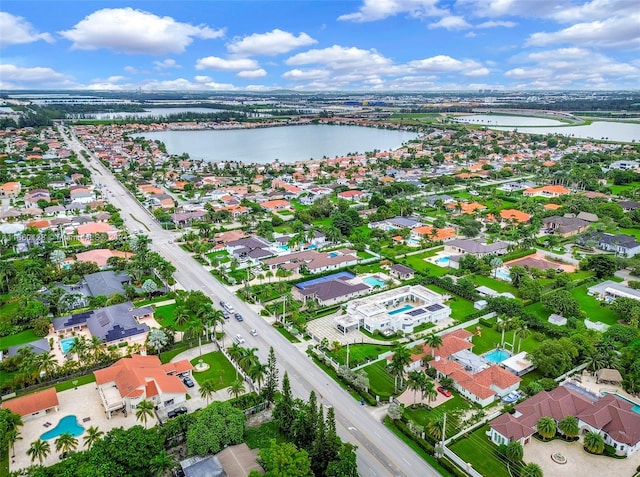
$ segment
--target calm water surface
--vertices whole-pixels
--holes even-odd
[[[603,139],[620,142],[640,142],[640,124],[606,121],[596,121],[588,125],[578,126],[550,127],[538,127],[532,128],[522,127],[518,127],[518,132],[537,134],[550,134],[569,135],[573,137],[598,140]],[[490,126],[493,129],[510,130],[513,128],[503,127],[496,127]]]
[[[123,119],[134,118],[163,117],[187,112],[198,113],[214,113],[223,111],[219,109],[196,107],[192,108],[157,108],[145,109],[145,111],[133,112],[112,112],[90,113],[85,114],[84,117],[89,118],[102,120],[105,119]]]
[[[151,140],[161,140],[165,145],[169,154],[182,154],[186,152],[193,159],[202,159],[215,162],[222,161],[241,161],[247,163],[269,163],[277,159],[281,162],[290,162],[313,159],[331,158],[352,153],[362,153],[375,150],[392,150],[417,137],[417,133],[401,131],[352,126],[305,125],[303,126],[273,127],[252,129],[185,131],[166,131],[141,134],[141,136]]]
[[[462,116],[455,118],[460,122],[464,122],[474,124],[509,126],[560,126],[566,123],[557,120],[545,118],[518,116],[481,114],[476,115]]]

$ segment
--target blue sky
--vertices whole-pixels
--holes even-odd
[[[51,1],[5,0],[0,5],[0,89],[173,90],[217,90],[258,91],[284,88],[298,90],[431,91],[493,89],[514,90],[585,89],[640,89],[640,8],[637,0],[417,0],[215,1]]]

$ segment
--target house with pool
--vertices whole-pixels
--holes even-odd
[[[337,328],[344,333],[350,329],[362,327],[371,333],[378,331],[384,334],[391,334],[401,331],[405,333],[412,333],[417,326],[424,323],[436,323],[451,316],[451,309],[445,304],[443,296],[421,285],[408,285],[350,301],[347,305],[345,314],[336,319]]]
[[[521,378],[503,368],[500,364],[511,356],[508,351],[501,349],[495,349],[481,356],[474,354],[470,349],[474,346],[471,341],[472,333],[463,329],[459,329],[442,335],[442,345],[435,349],[425,343],[421,353],[412,355],[412,363],[424,364],[435,369],[438,377],[448,377],[453,380],[455,389],[464,397],[484,407],[506,396],[519,388]]]
[[[504,413],[490,423],[490,438],[495,445],[507,444],[512,441],[517,441],[523,446],[529,443],[536,430],[537,421],[543,417],[551,417],[558,423],[565,417],[571,415],[578,419],[581,437],[589,432],[595,432],[601,435],[607,444],[613,447],[618,455],[630,456],[640,448],[640,406],[616,394],[599,395],[577,387],[572,383],[566,383],[551,391],[543,391],[515,406],[515,413]]]
[[[157,409],[166,407],[186,401],[187,390],[180,377],[190,375],[193,367],[188,360],[184,360],[172,363],[162,364],[157,356],[133,355],[129,358],[123,358],[107,368],[94,371],[98,391],[107,416],[111,418],[113,412],[122,410],[126,412],[134,411],[138,403],[144,400],[151,401]]]

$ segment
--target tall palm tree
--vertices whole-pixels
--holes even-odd
[[[584,442],[583,440],[584,448],[589,452],[595,454],[602,454],[604,450],[605,446],[605,442],[603,437],[599,433],[591,431],[587,433],[584,437]]]
[[[15,444],[18,440],[22,440],[22,438],[18,429],[17,428],[13,428],[9,430],[8,430],[6,434],[6,440],[12,452],[12,457],[15,457]]]
[[[519,441],[510,441],[507,445],[505,451],[505,455],[510,462],[515,464],[521,461],[523,457],[524,453],[523,447]]]
[[[195,338],[199,339],[198,340],[199,348],[199,353],[202,357],[202,337],[206,330],[204,323],[198,318],[191,320],[188,324],[184,334],[184,339],[190,341]]]
[[[157,477],[161,477],[166,474],[173,469],[176,465],[176,460],[173,455],[169,454],[163,449],[160,453],[151,459],[150,464],[151,469],[155,472]]]
[[[425,375],[425,379],[423,383],[422,392],[422,400],[426,396],[428,400],[429,406],[431,406],[431,402],[437,398],[438,393],[434,381]]]
[[[206,399],[207,406],[209,405],[209,401],[215,392],[216,391],[215,387],[215,383],[213,379],[208,379],[203,382],[200,386],[200,391],[199,389],[200,396]]]
[[[439,416],[429,419],[426,425],[426,430],[428,434],[432,437],[437,440],[442,440],[444,417],[443,419],[443,415],[439,415]]]
[[[98,441],[102,439],[104,435],[103,431],[99,430],[99,428],[95,426],[91,426],[86,430],[86,434],[84,437],[84,446],[89,449]]]
[[[147,400],[143,400],[137,404],[135,413],[136,419],[142,421],[146,429],[146,426],[148,419],[153,417],[154,413],[154,407],[153,403]]]
[[[262,387],[262,383],[268,371],[268,365],[265,363],[256,362],[249,368],[248,373],[249,377],[257,384],[259,389]]]
[[[430,334],[425,337],[425,344],[426,344],[432,348],[432,357],[435,358],[435,351],[439,349],[442,345],[442,338],[440,335],[434,334]]]
[[[408,374],[407,385],[407,389],[413,390],[413,407],[416,408],[416,403],[417,391],[422,389],[423,385],[424,378],[425,376],[423,372],[415,370],[417,371],[412,371]]]
[[[76,449],[78,445],[78,439],[71,434],[67,432],[61,434],[55,441],[55,447],[57,452],[62,451],[63,454]]]
[[[520,473],[520,477],[543,477],[543,472],[541,468],[538,464],[533,463],[529,463],[521,468]]]
[[[554,419],[550,417],[543,417],[538,420],[536,425],[537,431],[544,439],[550,439],[555,436],[556,432],[556,423]]]
[[[251,368],[254,364],[259,363],[259,359],[256,354],[258,350],[257,348],[244,348],[243,352],[238,361],[239,366],[246,372]]]
[[[191,315],[185,306],[176,306],[175,312],[175,316],[174,320],[175,324],[178,328],[182,328],[188,324],[192,319]]]
[[[577,437],[579,433],[579,423],[577,418],[570,415],[568,415],[561,419],[558,424],[558,428],[566,437],[571,438]]]
[[[396,392],[398,389],[398,379],[401,387],[403,384],[403,377],[405,372],[405,368],[411,361],[411,355],[409,350],[405,347],[401,345],[394,346],[394,352],[392,360],[390,364],[392,374],[394,375],[394,381]]]
[[[238,379],[233,382],[231,386],[227,389],[231,396],[235,398],[239,397],[241,395],[245,393],[244,382]]]
[[[231,346],[227,348],[227,351],[232,360],[234,360],[236,364],[243,354],[243,350],[244,348],[239,345],[240,344],[234,342]]]
[[[31,443],[31,444],[26,454],[31,457],[31,462],[35,462],[36,459],[42,464],[51,451],[51,447],[49,442],[39,439]]]

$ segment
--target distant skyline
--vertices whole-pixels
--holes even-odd
[[[383,0],[177,1],[50,1],[4,0],[0,6],[0,90],[31,89],[142,90],[262,91],[285,89],[308,91],[353,90],[362,91],[539,90],[640,90],[640,7],[637,0]]]

